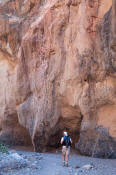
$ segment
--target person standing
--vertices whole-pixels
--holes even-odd
[[[66,131],[62,134],[65,135],[61,138],[62,150],[62,160],[63,166],[67,166],[68,167],[69,156],[70,152],[70,147],[72,143],[72,139],[71,139],[69,135],[68,137],[68,133]]]

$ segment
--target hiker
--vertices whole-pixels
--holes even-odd
[[[67,132],[64,132],[64,136],[61,138],[62,150],[62,160],[63,166],[67,166],[68,168],[68,163],[70,151],[70,147],[72,143],[72,141],[70,137],[70,135],[69,137]]]

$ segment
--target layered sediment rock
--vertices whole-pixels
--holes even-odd
[[[80,152],[89,155],[96,156],[111,157],[116,156],[116,119],[115,115],[116,109],[116,79],[115,56],[116,52],[115,47],[115,1],[113,1],[113,7],[111,10],[112,1],[106,0],[87,1],[83,0],[54,0],[40,1],[34,0],[20,1],[17,0],[13,1],[0,1],[0,60],[1,81],[0,86],[0,126],[1,130],[0,139],[8,143],[19,144],[22,138],[21,144],[25,144],[25,142],[32,143],[36,151],[40,151],[47,146],[57,146],[58,142],[63,130],[67,129]]]

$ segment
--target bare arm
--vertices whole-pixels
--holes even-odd
[[[72,145],[72,139],[70,137],[70,141]]]
[[[61,139],[61,144],[63,144],[63,136]]]

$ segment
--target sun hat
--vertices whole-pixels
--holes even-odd
[[[65,130],[64,132],[64,135],[67,136],[68,136],[68,134]]]

